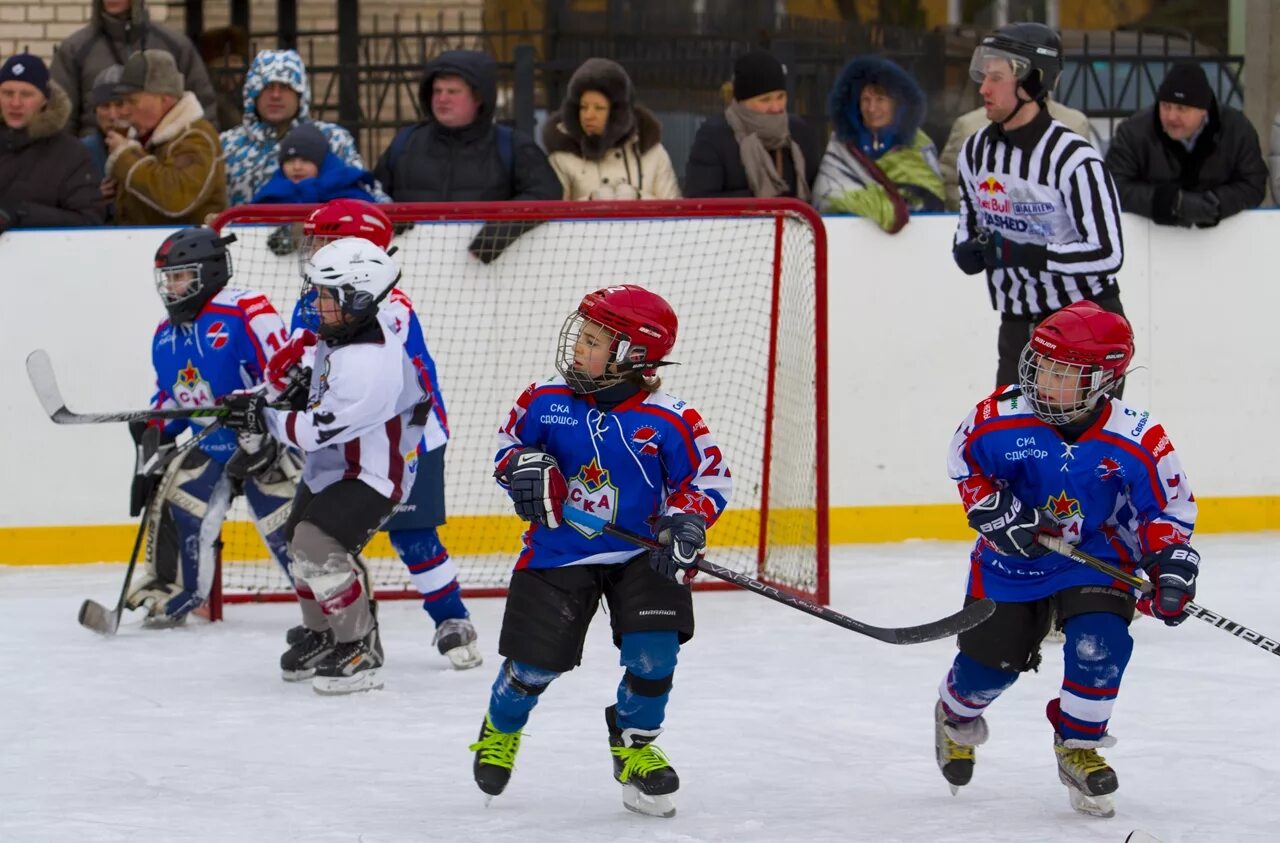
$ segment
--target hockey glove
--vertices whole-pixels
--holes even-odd
[[[298,249],[298,243],[295,237],[292,224],[285,224],[275,229],[268,238],[267,245],[271,252],[278,256],[285,256],[293,254]]]
[[[1140,563],[1156,588],[1149,598],[1149,604],[1141,607],[1169,626],[1175,626],[1185,620],[1184,607],[1195,597],[1199,560],[1198,553],[1186,544],[1172,544],[1146,555]]]
[[[297,378],[296,370],[301,370],[305,368],[303,361],[308,349],[316,346],[317,338],[314,333],[306,329],[298,329],[289,339],[270,359],[263,378],[279,393],[284,393]]]
[[[967,515],[970,525],[1000,553],[1010,556],[1020,556],[1030,559],[1038,558],[1050,552],[1036,541],[1039,534],[1053,532],[1052,526],[1046,522],[1040,510],[1028,506],[1007,490],[999,490],[988,495],[973,505],[968,511]]]
[[[165,438],[163,428],[157,425],[149,425],[145,422],[138,421],[129,423],[130,432],[136,442],[136,455],[135,470],[130,493],[130,517],[137,517],[142,513],[155,488],[159,482],[167,463],[168,456],[176,447],[172,438]]]
[[[562,522],[563,505],[568,493],[567,484],[555,458],[538,448],[525,448],[514,452],[508,456],[501,478],[508,485],[517,515],[523,520],[542,524],[550,528],[557,528]]]
[[[1018,268],[1033,272],[1043,272],[1047,265],[1047,249],[1042,245],[1012,241],[995,231],[983,232],[981,239],[985,240],[983,258],[987,269],[1010,268]]]
[[[274,465],[278,454],[278,446],[275,439],[265,434],[251,434],[241,433],[237,439],[237,449],[225,466],[227,474],[235,480],[243,480],[261,475]]]
[[[265,413],[267,402],[265,395],[259,392],[237,391],[228,394],[222,401],[222,406],[228,410],[227,415],[222,418],[224,426],[239,433],[250,434],[262,434],[267,432]]]
[[[958,267],[967,275],[974,275],[982,272],[987,268],[984,256],[985,244],[981,239],[975,238],[953,246],[953,258]]]
[[[686,512],[661,517],[657,523],[656,536],[661,548],[649,551],[649,565],[663,577],[674,580],[678,571],[694,569],[706,553],[706,528],[704,518]]]

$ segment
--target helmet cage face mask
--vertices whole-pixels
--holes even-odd
[[[166,308],[170,309],[198,297],[203,288],[202,277],[202,263],[192,263],[154,268],[155,287]]]
[[[1034,414],[1043,421],[1055,426],[1064,426],[1083,419],[1093,411],[1101,399],[1107,397],[1117,380],[1115,369],[1099,365],[1055,359],[1035,349],[1030,342],[1022,351],[1019,362],[1019,380],[1023,397]]]
[[[645,346],[633,345],[627,336],[575,310],[566,319],[560,331],[556,364],[557,370],[573,390],[580,394],[590,394],[623,382],[631,371],[641,369],[648,351]],[[581,340],[588,356],[592,354],[594,344],[607,339],[608,346],[603,363],[603,373],[594,377],[584,368],[575,368],[576,350]],[[583,337],[584,329],[589,333]]]

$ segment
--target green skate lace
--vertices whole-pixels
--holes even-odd
[[[651,744],[647,744],[641,748],[619,747],[611,747],[612,754],[625,762],[619,777],[619,781],[625,783],[635,774],[643,775],[661,769],[670,767],[668,760],[659,749]]]
[[[480,761],[485,764],[510,769],[514,768],[514,760],[519,748],[522,732],[506,733],[496,730],[486,715],[483,737],[468,747],[469,752],[481,752]]]

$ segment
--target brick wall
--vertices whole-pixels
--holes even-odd
[[[25,48],[48,61],[52,56],[55,46],[66,37],[83,26],[88,19],[92,3],[86,0],[0,0],[0,57],[7,57]],[[164,21],[170,18],[168,7],[154,2],[151,6],[153,20]]]

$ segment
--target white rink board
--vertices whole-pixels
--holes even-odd
[[[982,277],[965,277],[952,265],[950,248],[955,216],[918,216],[897,236],[886,235],[863,219],[827,218],[829,250],[831,504],[835,507],[892,504],[951,503],[955,495],[944,468],[946,446],[956,424],[993,384],[997,316],[990,310]],[[0,526],[123,523],[132,458],[131,442],[122,426],[56,427],[45,418],[26,381],[23,359],[34,347],[48,349],[73,409],[111,410],[145,406],[152,384],[148,352],[151,333],[164,312],[153,290],[151,258],[169,229],[12,231],[0,238],[0,266],[10,295],[0,315],[0,462],[20,483],[7,486]],[[1172,435],[1199,496],[1280,495],[1280,450],[1260,446],[1280,412],[1280,351],[1273,338],[1280,291],[1273,278],[1280,263],[1280,213],[1255,210],[1207,230],[1161,229],[1128,214],[1123,218],[1127,255],[1121,278],[1122,298],[1137,332],[1139,371],[1131,377],[1126,396],[1137,404],[1149,401]],[[499,417],[522,385],[492,384],[493,402]],[[469,387],[452,383],[442,360],[446,395]],[[554,335],[548,337],[545,372],[551,372]],[[688,365],[715,366],[714,354],[707,360],[688,360]]]

